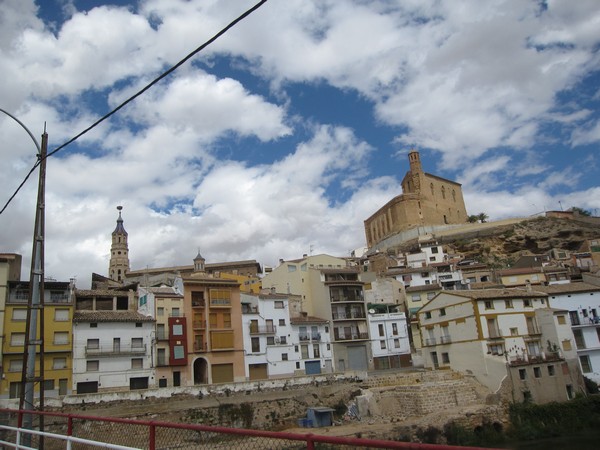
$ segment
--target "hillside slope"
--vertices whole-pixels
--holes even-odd
[[[444,246],[450,255],[457,255],[483,262],[495,268],[509,267],[522,255],[540,254],[545,253],[554,248],[576,252],[586,240],[600,237],[600,226],[591,220],[585,221],[573,220],[550,217],[538,217],[511,224],[504,224],[494,227],[491,223],[484,229],[476,231],[463,231],[459,229],[436,238],[438,242]],[[414,250],[416,242],[411,242],[401,246],[397,250],[405,251]]]

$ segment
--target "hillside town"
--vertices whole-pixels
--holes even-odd
[[[45,280],[43,284],[43,346],[38,345],[38,363],[43,369],[41,384],[46,399],[60,400],[69,397],[101,393],[155,390],[334,374],[385,374],[395,371],[456,372],[472,376],[485,388],[510,400],[543,403],[568,400],[586,392],[586,379],[600,384],[600,239],[582,239],[579,249],[555,248],[543,254],[524,253],[511,267],[495,268],[475,258],[452,253],[444,243],[450,234],[495,227],[494,223],[470,223],[460,184],[423,171],[417,151],[409,153],[410,168],[402,182],[402,192],[364,221],[366,246],[347,255],[303,254],[294,259],[281,259],[276,267],[264,267],[255,260],[216,262],[205,259],[200,252],[181,256],[184,266],[130,268],[129,239],[140,239],[133,230],[126,232],[122,209],[119,205],[106,275],[94,273],[89,289],[71,280]],[[30,297],[30,282],[21,279],[22,256],[14,253],[0,253],[0,328],[1,367],[0,398],[4,405],[15,406],[21,392],[25,349],[29,344],[27,330]],[[560,220],[578,219],[576,211],[546,212]]]

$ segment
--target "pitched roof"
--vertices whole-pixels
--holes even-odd
[[[126,310],[122,311],[89,311],[74,311],[73,322],[148,322],[155,322],[155,319],[150,316],[146,316],[135,311]]]
[[[600,291],[600,287],[588,283],[582,282],[575,283],[555,284],[544,286],[536,286],[532,289],[543,292],[549,295],[562,294],[574,293],[587,292],[596,292]]]
[[[290,322],[293,326],[294,325],[309,323],[328,323],[328,320],[320,318],[314,316],[310,316],[306,315],[308,316],[299,316],[290,318]]]

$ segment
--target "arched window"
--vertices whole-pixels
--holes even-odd
[[[445,193],[445,188],[443,185],[441,189],[442,198],[444,199],[446,198]]]
[[[454,189],[452,191],[452,197],[454,202],[456,202],[456,193]]]
[[[434,195],[434,187],[433,183],[430,183],[430,186],[431,194]]]

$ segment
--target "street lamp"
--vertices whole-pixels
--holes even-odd
[[[34,382],[40,382],[40,393],[39,397],[40,409],[43,410],[44,404],[44,388],[43,384],[44,364],[44,316],[43,312],[44,300],[44,246],[45,224],[45,178],[48,135],[44,129],[41,146],[27,127],[13,115],[0,108],[0,111],[12,118],[27,132],[35,144],[37,151],[38,163],[40,167],[32,253],[30,274],[27,315],[21,383],[19,407],[19,411],[32,411],[34,407]],[[19,427],[32,430],[32,414],[19,414]],[[38,344],[40,349],[39,377],[35,376],[36,351]],[[31,442],[31,434],[24,433],[24,444],[29,446]],[[43,430],[43,415],[39,416],[40,430]],[[37,332],[38,316],[40,325],[40,336],[38,340]],[[43,449],[43,436],[40,436],[40,444]]]

